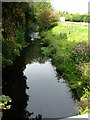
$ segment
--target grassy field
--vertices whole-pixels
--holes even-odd
[[[81,104],[80,105],[80,109],[79,109],[81,114],[89,112],[88,111],[87,107],[88,105],[88,94],[90,89],[89,86],[89,82],[88,67],[90,63],[89,60],[89,50],[88,33],[88,29],[85,29],[84,26],[72,24],[66,24],[66,22],[63,26],[63,23],[57,23],[59,24],[51,29],[52,30],[44,31],[41,34],[41,35],[43,43],[42,52],[46,55],[51,57],[58,71],[62,71],[62,75],[68,83],[70,87],[73,92],[75,98],[79,99]]]

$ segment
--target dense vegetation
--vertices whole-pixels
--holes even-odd
[[[3,68],[5,68],[7,66],[12,65],[14,60],[15,60],[16,56],[19,56],[20,54],[20,49],[21,51],[24,45],[25,47],[25,44],[30,41],[26,41],[25,38],[25,34],[26,30],[31,31],[33,31],[33,24],[36,22],[38,22],[39,17],[38,17],[41,12],[42,11],[47,8],[51,8],[51,4],[46,2],[46,3],[41,2],[37,2],[33,3],[33,2],[28,3],[24,2],[11,2],[7,3],[3,3],[2,8],[3,13],[2,20],[2,26],[3,30],[2,35],[3,35],[2,42],[2,51],[3,49],[2,53],[3,57],[2,55],[2,60]]]
[[[54,25],[54,23],[59,19],[55,16],[57,15],[49,8],[50,9],[46,9],[42,11],[39,15],[39,25],[41,29],[47,29]]]
[[[26,18],[26,14],[25,11],[26,13],[28,9],[25,8],[27,8],[27,4],[25,3],[13,3],[9,2],[11,3],[3,3],[2,10],[3,8],[2,24],[3,32],[2,36],[3,34],[2,43],[2,48],[3,52],[2,50],[3,57],[2,55],[3,68],[14,63],[13,62],[15,59],[17,55],[18,57],[20,53],[20,49],[21,50],[23,45],[25,45],[26,41],[24,39],[24,34],[23,34],[25,31]]]
[[[90,54],[89,56],[88,47],[89,47],[88,42],[88,30],[80,26],[71,25],[67,24],[63,25],[59,23],[59,24],[56,22],[57,18],[56,14],[52,11],[52,7],[50,3],[38,2],[33,3],[33,2],[28,3],[24,2],[16,2],[18,3],[12,2],[8,2],[10,3],[3,3],[2,9],[3,7],[2,26],[2,54],[2,60],[3,68],[8,67],[6,66],[12,65],[16,57],[20,55],[20,52],[28,41],[25,40],[25,32],[28,30],[30,32],[34,31],[33,27],[34,23],[38,23],[42,31],[41,32],[42,43],[43,45],[41,49],[44,54],[51,57],[57,69],[57,71],[61,72],[62,70],[62,75],[69,84],[70,87],[73,92],[76,96],[81,102],[81,106],[80,111],[82,113],[88,112],[87,111],[88,91],[90,90],[89,85],[88,67],[90,63],[89,60]],[[65,16],[67,21],[84,22],[89,22],[89,18],[90,16],[86,14],[85,15],[75,14],[68,14],[68,12],[59,12],[58,15],[61,16]],[[58,25],[57,26],[54,27],[54,25]],[[4,102],[7,103],[7,101]]]
[[[89,84],[88,67],[90,63],[89,60],[90,55],[88,51],[89,51],[88,46],[89,48],[88,41],[88,30],[83,28],[85,27],[83,26],[76,26],[71,24],[67,24],[67,23],[63,25],[62,23],[58,23],[58,25],[50,30],[42,32],[41,35],[43,39],[43,47],[41,48],[43,53],[44,54],[48,56],[52,57],[54,63],[56,67],[58,72],[62,73],[62,78],[63,76],[68,83],[70,87],[73,92],[74,96],[76,96],[77,99],[81,101],[80,110],[81,114],[88,112],[88,92],[90,89]]]
[[[2,5],[2,13],[3,11],[2,18],[2,67],[5,68],[11,65],[12,65],[18,55],[19,57],[21,51],[25,46],[29,40],[25,39],[26,35],[26,33],[34,31],[36,31],[36,29],[34,29],[34,24],[38,24],[39,14],[45,9],[50,8],[52,9],[51,3],[45,2],[3,2]],[[11,102],[11,98],[8,96],[3,95],[1,96],[0,97],[0,119],[2,116],[1,109],[8,109],[12,106],[7,104],[9,102]]]
[[[76,14],[71,14],[66,11],[65,13],[65,11],[61,12],[62,11],[58,11],[56,12],[59,17],[63,16],[63,18],[64,16],[66,21],[77,22],[89,22],[90,24],[90,14],[82,14],[82,15],[78,13]]]

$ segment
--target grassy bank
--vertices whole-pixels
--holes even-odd
[[[86,29],[84,29],[83,25],[82,27],[78,25],[64,25],[60,23],[58,23],[58,25],[54,27],[51,30],[45,31],[44,30],[41,34],[42,39],[43,47],[41,48],[43,53],[44,54],[48,56],[52,57],[54,63],[58,71],[62,71],[62,75],[68,83],[71,89],[72,90],[75,97],[76,98],[81,101],[80,107],[79,111],[80,109],[81,114],[89,112],[88,111],[87,107],[88,105],[88,92],[90,88],[89,89],[89,84],[88,67],[90,63],[89,60],[89,56],[88,49],[89,51],[88,38],[88,30]]]

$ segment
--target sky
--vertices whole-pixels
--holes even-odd
[[[72,14],[79,13],[81,14],[88,13],[88,3],[90,0],[51,0],[52,2],[52,6],[56,9],[54,10],[67,11],[70,13],[74,13]]]

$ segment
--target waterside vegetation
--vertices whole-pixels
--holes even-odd
[[[81,114],[88,112],[88,105],[89,93],[90,88],[89,83],[89,76],[88,74],[89,70],[88,68],[90,64],[89,59],[90,56],[89,51],[88,33],[88,30],[86,29],[82,26],[82,27],[78,25],[67,24],[63,25],[63,23],[58,23],[58,25],[49,30],[48,30],[41,32],[42,42],[43,45],[41,49],[43,53],[44,54],[52,58],[53,61],[56,67],[57,71],[62,72],[62,78],[63,76],[68,83],[70,87],[73,92],[74,96],[76,95],[76,98],[81,101],[79,102],[82,103],[79,110]]]
[[[20,52],[29,41],[29,40],[25,41],[25,35],[26,31],[33,32],[31,31],[36,31],[33,27],[34,23],[38,24],[40,28],[40,34],[42,42],[42,48],[41,46],[42,53],[46,55],[47,56],[52,58],[52,61],[56,67],[57,71],[63,74],[60,76],[64,77],[69,86],[73,92],[72,93],[79,101],[80,99],[80,108],[79,110],[81,114],[82,114],[90,112],[88,109],[88,99],[90,100],[89,96],[90,92],[89,93],[90,88],[89,83],[89,74],[88,76],[90,62],[89,59],[90,55],[89,51],[88,32],[87,26],[83,26],[71,23],[62,23],[58,22],[60,15],[56,14],[52,11],[52,7],[50,3],[38,2],[34,3],[32,2],[28,3],[24,2],[20,2],[16,3],[11,2],[9,3],[3,3],[2,9],[3,7],[2,26],[2,65],[4,69],[8,66],[12,65],[15,60],[17,56],[20,56]],[[69,20],[73,21],[77,21],[81,20],[82,22],[88,22],[87,15],[83,16],[76,15],[72,15],[72,16],[67,13],[66,15],[66,19]],[[5,103],[6,105],[7,101],[5,97],[6,96],[1,96],[4,98],[0,100],[0,101],[6,100]],[[11,100],[8,96],[8,99],[11,103]],[[82,17],[82,20],[81,19],[80,17]]]

